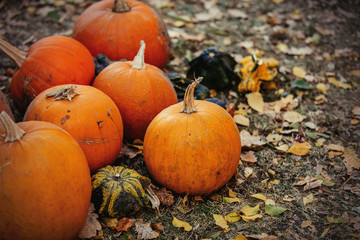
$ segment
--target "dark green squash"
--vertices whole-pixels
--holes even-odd
[[[193,59],[189,62],[190,67],[187,73],[187,78],[192,79],[200,76],[204,78],[203,84],[211,89],[219,90],[223,90],[231,88],[236,85],[240,80],[234,70],[236,63],[235,59],[230,55],[226,53],[217,50],[213,48],[207,48],[197,57]]]
[[[168,72],[167,75],[173,84],[179,100],[180,102],[184,97],[185,91],[187,87],[192,81],[181,74],[174,72]],[[194,92],[194,98],[198,100],[203,100],[209,97],[210,93],[208,88],[205,86],[201,84],[199,84],[196,88]]]
[[[130,169],[120,166],[108,166],[103,168],[102,168],[94,175],[92,177],[93,195],[92,196],[95,207],[99,214],[106,217],[120,217],[132,215],[139,211],[141,208],[150,204],[145,191],[151,182],[150,179],[137,173],[135,170]]]

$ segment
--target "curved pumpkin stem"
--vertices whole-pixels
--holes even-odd
[[[56,101],[61,100],[65,100],[63,99],[70,101],[79,94],[75,89],[77,88],[77,85],[71,85],[71,86],[63,88],[51,93],[46,94],[46,97],[54,97],[55,102]]]
[[[17,125],[16,124],[5,111],[2,111],[0,114],[0,125],[5,131],[5,137],[4,135],[5,140],[3,141],[8,142],[13,142],[18,141],[25,135],[25,131],[22,129]]]
[[[0,49],[11,59],[16,63],[18,67],[21,67],[27,56],[27,53],[15,47],[9,43],[4,40],[0,38]]]
[[[199,78],[195,78],[195,79],[186,89],[184,97],[183,106],[183,107],[180,112],[183,113],[191,114],[192,113],[197,112],[194,102],[194,91],[196,86],[198,86],[203,79],[203,77],[197,77]]]
[[[142,39],[140,42],[140,48],[136,56],[135,55],[133,62],[132,60],[131,67],[133,68],[140,69],[145,69],[144,53],[145,51],[145,43]]]
[[[113,9],[112,11],[118,13],[129,12],[131,9],[130,5],[125,1],[127,0],[115,0],[114,4]]]

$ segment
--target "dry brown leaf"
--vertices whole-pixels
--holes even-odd
[[[236,123],[243,126],[248,126],[250,125],[250,121],[247,117],[240,114],[235,114],[237,115],[234,115],[233,119],[235,123]]]
[[[326,148],[330,151],[340,152],[343,153],[345,149],[344,147],[338,144],[330,144],[325,146],[327,147]]]
[[[307,46],[308,47],[298,48],[292,47],[286,52],[290,55],[309,55],[313,53],[313,52],[312,48],[311,48]]]
[[[91,238],[96,236],[97,235],[97,231],[100,231],[102,228],[100,222],[97,220],[98,216],[96,213],[94,213],[95,210],[93,202],[92,204],[91,202],[89,208],[88,213],[87,220],[84,226],[80,232],[78,236],[78,238],[85,239]]]
[[[312,193],[303,198],[303,203],[305,207],[307,204],[313,203],[316,199]]]
[[[294,154],[298,156],[302,156],[306,155],[311,148],[311,144],[308,142],[305,142],[301,143],[296,143],[290,147],[288,151],[286,152]]]
[[[152,188],[154,192],[158,198],[161,204],[162,205],[168,207],[174,204],[174,197],[172,192],[168,190],[164,187],[160,188],[154,188],[156,187]]]
[[[253,151],[250,151],[241,153],[241,160],[244,162],[249,163],[253,163],[257,162],[257,158],[254,153]]]
[[[129,231],[127,230],[133,226],[133,224],[131,219],[126,217],[124,217],[118,221],[116,226],[115,228],[118,232],[123,231]]]
[[[241,142],[242,147],[246,147],[249,148],[253,147],[262,146],[266,144],[266,142],[262,141],[260,137],[261,136],[255,135],[251,135],[248,131],[244,130],[243,130],[240,132]]]
[[[253,93],[246,94],[247,100],[248,103],[251,108],[255,110],[261,114],[263,114],[264,110],[264,103],[263,98],[261,94],[262,93],[256,92],[251,92]]]
[[[305,118],[306,120],[306,116],[304,116],[298,113],[299,112],[291,111],[287,111],[284,115],[284,120],[286,120],[288,122],[293,123],[298,122],[302,122]]]
[[[310,176],[306,176],[304,180],[301,180],[293,184],[293,186],[300,186],[305,185],[304,187],[304,191],[306,191],[315,188],[320,187],[322,183],[322,181],[317,179],[314,177]]]
[[[153,230],[150,225],[150,222],[144,224],[142,219],[137,219],[135,223],[135,230],[138,234],[138,239],[154,239],[158,237],[159,235],[159,233]]]
[[[312,225],[312,221],[310,220],[306,220],[308,221],[303,221],[300,226],[302,227],[300,228],[305,228],[311,226]]]
[[[245,167],[244,170],[244,177],[247,178],[248,178],[253,174],[254,170],[253,168],[249,167]]]
[[[360,169],[360,159],[359,157],[354,150],[355,149],[350,148],[346,148],[345,147],[343,156],[344,158],[344,162],[346,167],[348,171],[350,171],[354,168],[356,169]]]
[[[283,136],[279,134],[276,134],[270,133],[266,138],[267,143],[271,143],[275,145],[279,144],[277,143],[280,142],[282,140]]]
[[[292,70],[293,74],[298,78],[299,78],[303,79],[306,75],[306,71],[302,68],[297,66],[294,66]]]

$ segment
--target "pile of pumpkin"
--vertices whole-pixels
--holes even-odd
[[[237,128],[228,112],[214,103],[194,99],[194,91],[202,78],[196,78],[186,89],[183,102],[179,103],[173,84],[161,69],[167,62],[170,50],[169,39],[164,23],[150,6],[134,0],[103,0],[85,10],[78,20],[73,31],[73,37],[52,36],[41,39],[24,53],[1,39],[0,48],[19,65],[11,80],[11,98],[16,108],[24,114],[23,122],[15,123],[9,104],[0,91],[0,239],[75,239],[85,223],[92,194],[98,213],[113,217],[134,212],[146,201],[145,190],[151,181],[130,169],[113,165],[121,149],[123,138],[129,141],[136,139],[143,140],[144,156],[147,169],[155,182],[176,192],[196,195],[209,194],[224,185],[236,172],[241,150],[240,136]],[[93,57],[103,53],[113,62],[94,77],[95,70]],[[122,59],[133,59],[133,61],[118,61]]]

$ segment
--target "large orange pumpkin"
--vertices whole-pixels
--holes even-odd
[[[86,222],[91,195],[91,182],[89,168],[84,153],[76,141],[65,131],[54,124],[38,121],[23,122],[15,124],[4,111],[0,115],[0,136],[0,140],[0,239],[9,240],[35,239],[40,240],[56,239],[61,240],[75,239]]]
[[[170,41],[165,24],[154,9],[142,2],[133,0],[105,0],[96,3],[85,10],[78,19],[75,25],[72,36],[84,44],[95,57],[100,53],[106,55],[109,59],[114,61],[123,59],[130,60],[134,58],[138,50],[138,44],[141,39],[145,41],[149,49],[145,55],[146,62],[161,68],[166,64],[170,51]]]
[[[155,117],[147,129],[143,146],[145,162],[150,174],[155,181],[177,193],[184,193],[194,195],[208,194],[216,190],[228,182],[237,170],[237,166],[240,158],[241,148],[241,143],[238,129],[232,118],[227,111],[215,104],[210,102],[199,100],[194,101],[193,97],[195,85],[199,84],[199,80],[195,80],[187,89],[184,98],[184,102],[173,105],[165,109]]]
[[[76,84],[89,85],[93,79],[95,72],[95,67],[93,59],[88,49],[75,39],[62,36],[51,36],[39,40],[28,49],[27,53],[15,48],[5,41],[0,39],[0,48],[11,58],[15,61],[19,68],[14,74],[11,83],[11,96],[15,104],[21,111],[25,111],[30,102],[41,92],[46,89],[53,86],[70,83]]]
[[[173,104],[177,103],[177,95],[171,82],[164,72],[152,65],[144,63],[144,56],[145,44],[142,40],[139,52],[132,62],[117,62],[113,63],[104,69],[94,80],[93,86],[101,90],[113,99],[120,111],[123,119],[124,127],[124,136],[128,139],[143,139],[147,128],[152,119],[163,109]]]
[[[71,85],[61,85],[50,88],[44,91],[37,96],[29,106],[24,117],[24,121],[35,120],[45,121],[53,123],[61,127],[71,134],[78,142],[83,150],[88,161],[91,171],[93,172],[104,166],[112,164],[120,152],[123,138],[123,128],[122,119],[119,111],[114,102],[105,94],[99,90],[91,86],[81,85]]]
[[[9,104],[5,96],[1,90],[0,93],[0,114],[3,110],[4,111],[10,116],[12,120],[15,120],[13,115]]]

